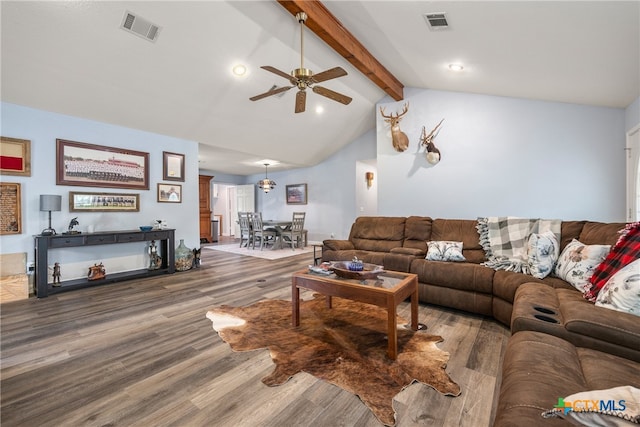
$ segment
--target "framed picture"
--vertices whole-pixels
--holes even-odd
[[[2,208],[0,211],[0,235],[21,234],[22,232],[21,215],[21,187],[19,183],[14,183],[2,182],[0,185],[0,204]]]
[[[27,140],[5,137],[0,137],[0,174],[5,175],[27,176],[31,176],[30,151],[31,142]]]
[[[163,151],[163,180],[178,181],[184,182],[185,180],[184,176],[185,166],[185,158],[184,154],[173,153],[169,152]]]
[[[286,185],[286,204],[307,204],[307,183],[303,184]]]
[[[182,185],[176,184],[165,184],[157,183],[157,202],[177,203],[181,203],[182,199]]]
[[[139,212],[140,208],[140,201],[139,194],[133,193],[109,193],[87,192],[69,192],[69,208],[70,212]]]
[[[149,189],[149,170],[148,165],[149,153],[71,141],[60,139],[56,139],[57,170],[56,185],[63,185],[99,187],[141,189]]]

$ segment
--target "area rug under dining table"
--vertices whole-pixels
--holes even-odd
[[[280,249],[275,249],[265,248],[261,251],[258,244],[255,249],[244,247],[239,247],[238,242],[233,244],[201,246],[205,249],[215,250],[247,256],[255,257],[264,259],[273,260],[313,252],[313,247],[309,246],[301,248],[296,248],[292,250],[290,246],[286,246]]]
[[[333,308],[327,308],[324,296],[315,294],[313,299],[302,301],[300,307],[300,327],[293,327],[291,323],[291,301],[281,300],[265,300],[246,307],[219,306],[208,311],[206,315],[213,323],[213,327],[233,351],[268,349],[275,366],[273,372],[262,379],[263,383],[269,386],[277,386],[285,383],[298,372],[305,372],[357,395],[382,424],[395,426],[394,396],[416,381],[423,383],[446,395],[459,396],[460,388],[445,371],[450,354],[440,349],[435,344],[444,341],[442,337],[429,334],[422,330],[414,331],[408,327],[406,319],[398,318],[398,339],[399,353],[396,361],[387,358],[387,313],[384,309],[364,303],[338,298],[333,298]]]

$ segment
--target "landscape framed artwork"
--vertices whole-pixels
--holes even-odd
[[[2,182],[0,185],[0,204],[2,208],[0,212],[0,235],[21,234],[22,232],[21,209],[21,185],[17,183]]]
[[[176,184],[167,184],[157,183],[157,202],[176,203],[181,203],[182,199],[182,185]]]
[[[307,204],[307,185],[305,182],[304,184],[300,184],[286,185],[286,204]]]
[[[22,139],[4,137],[0,137],[0,174],[4,175],[25,176],[31,176],[31,141]]]
[[[70,212],[139,212],[140,208],[140,198],[138,193],[111,193],[89,192],[69,192],[69,208]]]
[[[185,170],[185,154],[174,153],[163,151],[163,180],[175,181],[179,181],[184,182],[185,180],[184,174]]]
[[[56,177],[56,184],[61,185],[139,189],[149,189],[149,153],[112,147],[65,140],[57,138],[56,143],[57,172]]]

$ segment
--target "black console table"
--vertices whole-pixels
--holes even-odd
[[[100,232],[85,234],[67,234],[48,236],[39,235],[35,236],[35,291],[38,298],[46,297],[50,294],[97,285],[162,274],[175,272],[175,229],[164,229],[163,230],[139,231],[135,230]],[[118,244],[148,241],[152,240],[159,241],[159,253],[162,258],[162,264],[159,269],[152,270],[148,269],[142,269],[116,273],[107,273],[105,278],[91,281],[86,278],[64,281],[58,286],[48,285],[48,252],[53,249],[62,248],[80,247],[110,244]]]

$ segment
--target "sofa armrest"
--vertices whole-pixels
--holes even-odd
[[[331,250],[335,251],[346,250],[354,250],[355,248],[352,242],[348,240],[338,240],[328,239],[323,241],[324,250]]]

